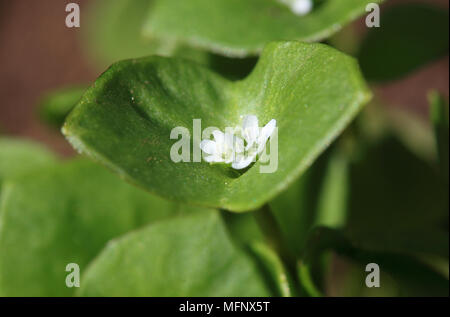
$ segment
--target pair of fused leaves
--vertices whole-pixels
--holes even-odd
[[[252,225],[244,215],[225,222],[217,211],[195,207],[182,206],[150,195],[122,181],[96,164],[80,159],[67,162],[57,162],[53,156],[33,144],[2,139],[0,143],[0,171],[3,182],[0,205],[0,294],[4,296],[72,296],[75,289],[66,287],[66,278],[70,272],[65,269],[70,262],[78,264],[82,274],[81,287],[77,295],[88,296],[162,296],[259,296],[290,295],[283,268],[276,256],[261,243],[253,246],[251,252],[231,239],[229,232],[240,232]],[[247,239],[238,239],[247,246],[256,240],[256,234]]]
[[[63,131],[74,147],[113,169],[123,177],[156,194],[176,201],[223,208],[234,211],[245,211],[258,208],[285,188],[314,161],[317,157],[350,122],[370,96],[359,71],[357,64],[353,59],[325,45],[294,42],[275,42],[268,45],[251,75],[242,81],[231,82],[203,67],[183,60],[154,57],[119,62],[106,71],[85,94],[66,122]],[[278,152],[272,163],[278,162],[278,169],[270,174],[260,173],[260,162],[255,164],[242,175],[234,175],[227,167],[195,162],[174,163],[170,157],[171,148],[175,141],[170,139],[171,130],[176,127],[184,127],[190,130],[192,151],[198,150],[199,139],[192,140],[193,133],[192,129],[193,119],[202,119],[202,128],[215,127],[222,129],[239,125],[241,118],[248,114],[255,114],[262,123],[276,118],[278,129]]]

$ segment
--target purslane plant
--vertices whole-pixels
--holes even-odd
[[[371,96],[356,60],[324,44],[305,44],[294,40],[313,41],[328,37],[364,11],[368,0],[114,0],[99,3],[102,20],[94,14],[95,27],[87,28],[91,46],[103,57],[103,66],[118,60],[87,89],[78,86],[49,96],[43,102],[44,120],[60,126],[70,108],[77,104],[64,125],[63,132],[76,149],[102,164],[95,164],[84,159],[62,161],[32,144],[0,139],[0,295],[37,296],[316,296],[327,295],[323,267],[331,268],[329,251],[358,267],[350,279],[340,275],[342,285],[358,289],[357,294],[379,295],[375,289],[362,289],[366,263],[377,262],[382,269],[384,295],[448,295],[448,256],[448,230],[440,225],[448,216],[448,119],[448,106],[438,94],[431,94],[440,165],[445,177],[437,177],[436,170],[410,153],[388,130],[369,136],[360,121],[349,125]],[[82,276],[80,289],[66,287],[67,263],[79,263]],[[266,162],[260,158],[263,150],[277,151],[279,159],[275,173],[259,173]],[[171,148],[187,136],[188,162],[171,161]],[[198,132],[193,120],[201,120],[202,127],[216,127],[209,139]],[[170,137],[173,127],[183,127],[187,133],[178,140]],[[216,55],[237,56],[261,55],[253,70],[256,57],[239,60]],[[143,190],[128,184],[99,165],[104,165]],[[139,36],[142,30],[152,39],[148,44]],[[443,43],[428,51],[443,53]],[[203,161],[195,162],[195,156],[203,153]],[[380,67],[377,72],[385,76],[388,71]],[[445,19],[441,13],[436,26]],[[173,57],[152,56],[130,59],[155,54]],[[384,41],[382,33],[376,43]]]

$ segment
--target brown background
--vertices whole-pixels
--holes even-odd
[[[79,3],[81,10],[81,29],[83,25],[83,12],[92,0],[75,0],[71,1],[53,0],[0,0],[0,131],[7,134],[30,138],[45,143],[58,152],[64,155],[71,155],[73,152],[62,136],[55,130],[47,127],[39,122],[36,115],[37,102],[43,93],[68,84],[92,82],[99,74],[99,70],[95,70],[80,44],[80,29],[65,27],[65,5],[70,2]],[[427,112],[426,92],[432,88],[439,90],[448,96],[449,76],[449,61],[446,57],[417,71],[406,79],[374,88],[377,94],[387,102],[397,106],[407,107],[424,116]],[[422,2],[433,3],[449,8],[448,0],[422,0]],[[390,0],[386,5],[403,2],[413,2],[406,0]],[[362,25],[363,18],[355,23]]]

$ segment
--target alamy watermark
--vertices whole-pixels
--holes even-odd
[[[66,266],[65,271],[70,273],[66,275],[65,283],[68,288],[72,288],[74,287],[79,288],[80,286],[80,269],[78,264],[76,263],[68,263]]]
[[[74,27],[79,28],[80,26],[80,9],[78,4],[76,3],[68,3],[65,8],[65,12],[69,12],[70,13],[66,15],[65,23],[68,28],[72,28]]]
[[[379,28],[380,26],[380,8],[378,4],[376,3],[369,3],[366,7],[366,12],[370,12],[369,13],[366,17],[365,21],[366,25],[369,29],[374,27]]]
[[[365,271],[370,273],[366,276],[365,283],[368,288],[372,288],[374,287],[379,288],[380,286],[380,269],[378,264],[374,263],[370,263],[366,265]]]

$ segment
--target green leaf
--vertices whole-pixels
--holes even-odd
[[[285,5],[281,1],[269,0],[216,0],[212,2],[208,0],[192,0],[188,1],[172,0],[155,0],[144,27],[144,32],[148,37],[175,41],[230,56],[236,56],[240,57],[258,54],[268,42],[276,40],[288,40],[319,41],[338,31],[342,26],[365,13],[366,5],[371,2],[380,3],[380,0],[362,0],[326,1],[306,16],[297,16]]]
[[[348,159],[342,150],[336,149],[336,153],[332,153],[328,163],[320,193],[320,198],[318,202],[315,224],[334,228],[342,228],[345,224],[347,220],[347,210],[348,198],[349,178],[348,174],[349,164]]]
[[[316,162],[298,179],[284,191],[271,200],[269,204],[272,212],[283,234],[283,236],[292,253],[299,256],[305,246],[306,240],[317,219],[318,207],[323,180],[325,176],[330,155],[327,150],[327,153],[322,154]]]
[[[221,215],[223,219],[225,225],[229,233],[230,238],[237,244],[245,248],[256,243],[264,242],[264,236],[254,216],[254,213],[239,213],[241,214],[226,212],[228,211],[221,211]]]
[[[164,218],[177,215],[185,211],[175,204],[152,196],[122,181],[106,170],[90,162],[83,160],[77,160],[41,169],[14,181],[5,183],[0,211],[0,293],[4,296],[71,296],[75,289],[66,287],[65,280],[67,275],[66,264],[77,263],[82,274],[86,269],[88,264],[111,239],[149,223]],[[188,214],[196,211],[187,209]]]
[[[75,106],[81,98],[84,92],[87,90],[88,86],[84,85],[77,85],[75,86],[66,87],[53,91],[45,96],[44,96],[41,102],[39,112],[41,119],[48,124],[59,129],[63,124],[66,117],[69,113]]]
[[[97,257],[83,277],[79,295],[84,296],[186,296],[190,297],[201,296],[268,296],[273,295],[254,260],[240,249],[234,246],[227,234],[224,224],[217,212],[208,212],[176,218],[153,224],[141,230],[129,234],[108,244],[101,254]]]
[[[230,82],[203,67],[183,60],[154,57],[121,62],[114,65],[97,80],[94,86],[90,88],[68,118],[63,128],[63,132],[74,147],[113,169],[123,177],[156,194],[178,201],[228,209],[234,211],[244,211],[256,209],[275,196],[299,176],[348,124],[370,97],[355,60],[323,44],[306,44],[298,42],[275,42],[268,45],[252,74],[242,81]],[[175,141],[169,138],[171,130],[176,127],[185,127],[192,132],[193,119],[202,119],[202,128],[215,127],[222,129],[241,124],[241,117],[248,114],[256,114],[263,125],[276,118],[278,129],[278,170],[274,173],[260,173],[261,162],[257,162],[244,173],[240,175],[226,166],[211,165],[205,162],[175,163],[170,160],[170,150]],[[191,148],[198,150],[199,137]]]
[[[195,49],[167,39],[158,39],[154,38],[144,39],[141,30],[147,14],[152,8],[152,0],[98,0],[88,7],[86,24],[82,29],[88,52],[99,68],[104,68],[116,61],[150,55],[175,56],[191,60],[203,65],[207,65],[227,78],[232,79],[240,79],[246,77],[256,63],[256,58],[234,59],[204,51]]]
[[[28,172],[39,169],[47,165],[55,163],[56,158],[53,154],[43,147],[30,141],[22,140],[11,138],[0,137],[0,185],[5,179],[18,177]]]
[[[358,55],[364,75],[368,80],[381,82],[398,79],[406,75],[420,67],[432,61],[448,54],[449,44],[449,19],[448,10],[423,4],[405,4],[386,8],[381,14],[381,28],[371,28],[362,44]]]
[[[345,155],[344,148],[346,137],[339,139],[336,145],[327,150],[308,170],[305,174],[285,191],[270,202],[271,209],[280,226],[284,239],[297,259],[303,264],[305,251],[309,248],[308,241],[313,230],[319,226],[327,226],[331,228],[341,228],[346,224],[347,208],[348,174],[348,159]],[[322,279],[326,270],[329,266],[324,256],[322,263],[317,263],[313,266],[304,268],[300,273],[301,287],[303,291],[312,296],[321,296],[321,292],[315,285],[318,279]]]
[[[86,19],[86,25],[81,28],[88,52],[94,59],[99,64],[104,67],[123,59],[140,57],[152,54],[162,54],[171,52],[173,45],[169,43],[165,45],[159,41],[153,40],[146,40],[142,37],[141,32],[145,17],[147,15],[153,0],[100,0],[93,3],[88,7]]]
[[[252,255],[266,276],[266,280],[270,283],[272,290],[276,291],[277,296],[295,296],[296,288],[293,278],[287,271],[281,260],[273,249],[269,246],[271,242],[265,233],[255,216],[255,213],[234,213],[221,211],[221,215],[230,237],[234,244]]]
[[[449,250],[448,231],[448,193],[434,169],[426,162],[418,158],[406,149],[402,144],[392,137],[385,137],[384,139],[361,152],[359,159],[350,166],[350,183],[348,220],[345,233],[363,249],[384,252],[392,252],[415,255],[424,254],[436,255],[447,258]]]

